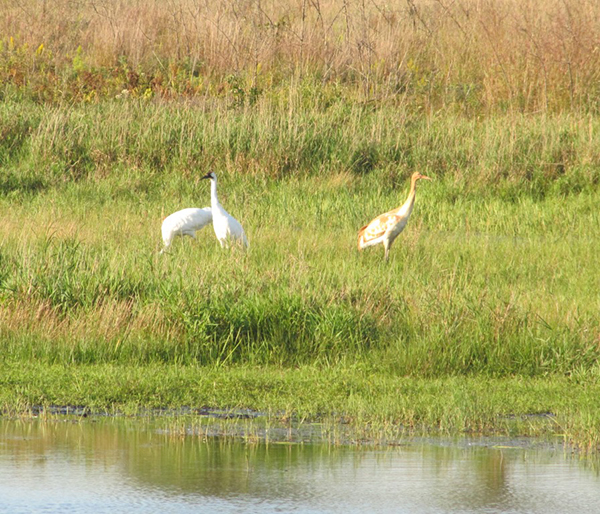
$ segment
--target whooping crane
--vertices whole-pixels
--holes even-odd
[[[210,207],[202,208],[186,208],[171,214],[165,218],[162,224],[161,229],[164,247],[159,254],[165,253],[169,248],[175,236],[189,236],[195,239],[195,233],[211,222],[213,217],[212,212]]]
[[[217,180],[215,172],[210,172],[201,178],[206,179],[210,179],[211,183],[211,200],[212,218],[214,231],[221,247],[229,247],[230,243],[241,244],[245,248],[249,248],[249,242],[240,223],[226,211],[220,203],[217,196]]]
[[[421,174],[418,171],[412,174],[410,190],[408,197],[402,206],[381,215],[375,218],[358,232],[358,249],[360,250],[367,247],[382,243],[385,250],[385,260],[389,260],[389,251],[392,244],[405,227],[413,209],[416,195],[416,184],[419,179],[431,180],[431,178]]]

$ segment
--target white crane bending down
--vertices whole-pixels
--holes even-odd
[[[195,239],[195,233],[211,222],[213,217],[210,206],[203,208],[186,208],[173,213],[165,218],[162,224],[161,229],[164,247],[159,254],[165,253],[169,248],[175,236],[189,236]]]
[[[392,244],[405,227],[413,209],[416,195],[416,184],[419,179],[431,180],[431,178],[416,172],[412,174],[410,190],[407,200],[399,208],[392,210],[377,217],[368,224],[360,229],[358,233],[358,250],[382,243],[385,250],[385,260],[389,260],[389,251]]]
[[[220,203],[217,196],[217,180],[215,172],[210,172],[201,178],[206,179],[210,179],[211,183],[211,204],[213,228],[221,247],[229,247],[231,243],[240,244],[245,248],[249,248],[249,242],[240,223],[226,211]]]

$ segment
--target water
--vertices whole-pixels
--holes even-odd
[[[15,421],[0,419],[0,513],[188,513],[396,513],[595,513],[600,512],[600,477],[594,462],[566,453],[562,448],[540,443],[483,439],[415,439],[401,446],[386,449],[341,447],[324,444],[262,444],[175,434],[149,421],[109,419],[83,420]]]

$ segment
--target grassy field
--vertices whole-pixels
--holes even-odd
[[[178,406],[248,407],[308,420],[343,414],[360,427],[552,433],[584,449],[597,450],[600,427],[600,295],[600,120],[590,79],[596,54],[578,46],[577,59],[567,51],[579,33],[596,30],[595,3],[561,2],[534,16],[533,1],[510,18],[532,26],[535,34],[495,52],[480,40],[508,34],[511,25],[491,16],[505,5],[490,3],[468,16],[469,3],[409,2],[416,10],[362,14],[353,2],[292,4],[280,30],[289,38],[306,34],[300,46],[255,21],[257,3],[244,5],[244,13],[223,2],[221,25],[200,10],[195,17],[198,27],[214,27],[204,39],[192,39],[190,3],[180,2],[181,30],[174,30],[158,4],[143,9],[135,35],[123,30],[118,9],[141,9],[135,2],[65,5],[64,38],[47,33],[54,11],[36,11],[30,32],[24,30],[22,13],[39,5],[25,1],[10,9],[0,56],[0,402],[6,412],[26,412],[31,405],[76,404],[109,411]],[[210,168],[218,172],[221,203],[243,224],[251,244],[249,253],[221,251],[210,226],[196,240],[176,240],[169,255],[161,255],[160,220],[178,208],[210,205],[209,183],[200,179]],[[373,217],[403,202],[414,170],[435,179],[419,185],[413,218],[384,263],[382,247],[356,251],[356,231]],[[233,48],[250,36],[250,27],[263,28],[280,46],[255,47],[254,58],[235,64]],[[555,59],[514,61],[519,42],[556,49]],[[363,28],[374,42],[370,60],[337,44],[340,37],[358,39]],[[446,74],[434,73],[424,83],[412,67],[435,66],[435,59],[452,64]],[[143,30],[148,19],[165,21],[160,44]],[[404,26],[414,30],[388,49],[380,22],[396,37]],[[393,56],[405,52],[397,68],[407,84],[393,90]],[[541,429],[526,416],[552,413]],[[449,42],[440,56],[424,50],[441,42]],[[465,83],[473,83],[473,96],[455,94]],[[270,20],[282,3],[262,7]],[[511,88],[502,82],[510,62]],[[326,28],[326,44],[319,46],[317,35]],[[147,43],[133,52],[136,34]],[[203,64],[189,69],[190,55]]]

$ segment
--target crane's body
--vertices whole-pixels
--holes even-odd
[[[408,197],[402,206],[378,216],[365,226],[361,228],[358,234],[358,249],[361,250],[367,247],[383,243],[385,251],[385,260],[389,260],[389,251],[393,242],[404,229],[412,212],[416,196],[416,184],[419,179],[431,180],[430,178],[419,173],[415,172],[412,176],[410,189]]]
[[[162,224],[161,229],[164,246],[160,253],[166,252],[172,244],[173,239],[177,236],[189,236],[196,239],[196,232],[200,230],[211,222],[213,217],[210,206],[204,208],[186,208],[173,213],[165,218]]]
[[[221,247],[228,247],[234,244],[242,245],[245,249],[249,247],[249,243],[242,226],[239,221],[228,213],[219,202],[217,194],[217,180],[215,172],[211,172],[201,178],[206,179],[210,179],[211,183],[211,205],[213,229]]]

